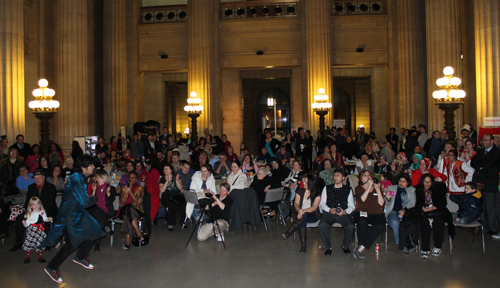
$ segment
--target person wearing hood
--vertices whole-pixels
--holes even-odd
[[[410,170],[414,171],[419,169],[420,161],[424,158],[419,154],[413,154],[412,158],[413,162],[410,167]]]
[[[273,159],[271,163],[272,164],[274,169],[271,177],[276,180],[280,182],[280,183],[285,180],[288,176],[290,172],[290,170],[282,165],[281,161],[277,160],[278,159]]]

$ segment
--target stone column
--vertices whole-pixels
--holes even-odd
[[[16,134],[24,134],[25,128],[25,106],[24,61],[24,41],[23,10],[24,0],[0,0],[0,101],[0,135],[7,135],[9,142],[14,143]]]
[[[212,18],[213,6],[216,1],[210,0],[198,0],[196,1],[188,1],[188,54],[187,58],[188,64],[188,94],[184,96],[187,99],[192,91],[195,91],[201,100],[201,104],[204,108],[203,112],[198,119],[198,130],[199,136],[205,128],[210,128],[212,113],[212,74],[213,51],[212,40]]]
[[[397,0],[397,31],[398,85],[400,122],[399,127],[409,127],[421,124],[427,125],[427,100],[426,77],[425,23],[424,10],[424,0]]]
[[[304,115],[309,121],[308,129],[311,130],[311,135],[315,135],[319,128],[319,116],[312,110],[311,105],[314,101],[314,97],[318,92],[318,88],[324,88],[326,94],[330,95],[329,100],[333,104],[331,87],[332,83],[331,68],[331,48],[330,23],[332,8],[329,0],[318,0],[316,1],[305,1],[300,5],[303,5],[304,18],[303,36],[305,52],[305,65],[304,70],[307,83],[307,102],[302,102],[307,106],[305,110],[309,112]],[[326,118],[326,125],[331,127],[331,123],[333,108],[332,108]]]
[[[88,16],[87,1],[73,0],[58,1],[58,30],[59,34],[58,39],[59,50],[58,57],[58,82],[55,97],[60,103],[60,107],[56,116],[56,120],[58,124],[57,138],[56,142],[60,144],[63,149],[70,149],[73,137],[89,135],[90,131],[89,119],[93,114],[90,106],[88,60]]]
[[[496,0],[474,0],[475,39],[476,78],[477,116],[477,122],[478,126],[484,126],[484,117],[500,117],[500,48],[499,44],[500,38],[500,3]]]
[[[104,29],[103,41],[104,51],[103,55],[104,77],[104,135],[105,139],[109,139],[113,135],[117,136],[120,131],[120,126],[127,125],[127,77],[126,24],[126,1],[118,0],[106,0],[104,3],[104,19],[103,23]]]
[[[444,123],[444,111],[440,110],[432,97],[433,91],[437,90],[436,79],[443,77],[443,69],[447,66],[452,66],[455,70],[455,75],[460,77],[461,73],[460,56],[461,56],[460,41],[459,8],[459,0],[425,0],[426,26],[427,67],[427,88],[428,110],[428,131],[439,130],[443,129]],[[455,124],[456,130],[460,130],[463,125],[463,106],[455,114]]]

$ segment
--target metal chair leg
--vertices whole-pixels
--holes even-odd
[[[485,242],[484,231],[484,227],[485,226],[481,225],[482,240],[483,250],[483,254],[485,254]]]
[[[262,207],[260,210],[261,215],[265,228],[266,231],[268,231],[266,222],[264,216],[263,212],[262,211]]]
[[[385,252],[389,251],[388,250],[388,224],[386,221],[385,228]]]
[[[451,236],[449,236],[450,251],[450,254],[454,253],[453,252],[453,242],[451,241],[453,241]]]

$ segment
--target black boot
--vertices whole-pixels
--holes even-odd
[[[300,219],[295,219],[295,220],[290,226],[285,233],[282,234],[283,239],[285,240],[293,234],[303,223],[304,222],[304,218]]]
[[[305,228],[303,229],[299,229],[299,236],[301,244],[301,246],[300,253],[304,253],[306,252],[307,242],[307,229]]]

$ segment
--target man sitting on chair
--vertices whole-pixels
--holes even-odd
[[[220,186],[220,194],[216,195],[213,191],[209,192],[213,195],[210,197],[216,201],[211,203],[212,207],[212,213],[213,211],[212,219],[217,221],[219,227],[214,223],[207,223],[202,225],[198,233],[197,238],[200,241],[205,241],[210,237],[214,235],[214,230],[217,236],[217,241],[223,241],[224,237],[223,235],[224,231],[228,229],[229,225],[231,208],[233,204],[233,199],[229,197],[230,185],[227,183],[222,183]],[[208,204],[204,210],[209,210]],[[221,233],[219,235],[219,229]]]
[[[353,192],[349,185],[343,185],[343,181],[345,178],[345,171],[341,168],[337,168],[334,174],[334,183],[325,187],[322,192],[320,205],[319,206],[323,214],[319,224],[319,230],[324,246],[326,256],[330,256],[332,252],[329,233],[329,228],[335,223],[340,223],[344,230],[344,238],[341,247],[344,253],[348,254],[350,253],[349,244],[355,232],[355,226],[350,214],[354,211],[355,208]]]

